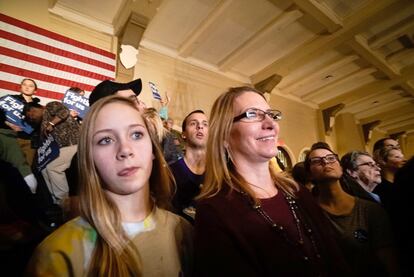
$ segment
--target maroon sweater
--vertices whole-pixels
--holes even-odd
[[[315,240],[321,259],[304,260],[304,252],[299,248],[287,242],[285,238],[274,230],[251,206],[244,196],[237,192],[227,192],[223,191],[211,198],[201,200],[198,204],[195,223],[195,276],[346,276],[349,272],[334,238],[330,224],[312,198],[309,192],[302,190],[297,193],[300,216],[306,219],[313,231]],[[291,218],[291,213],[285,216],[287,204],[279,203],[285,200],[280,196],[278,202],[274,205],[268,202],[273,199],[265,200],[263,204],[264,209],[276,223],[280,223],[292,231],[295,227],[294,223],[290,224]],[[276,211],[267,210],[273,208],[281,210],[282,215],[277,215]],[[305,242],[307,251],[311,251],[308,238]]]

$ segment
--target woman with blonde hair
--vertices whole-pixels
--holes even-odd
[[[276,144],[279,132],[278,122],[281,118],[281,111],[271,109],[262,93],[250,87],[230,88],[215,101],[211,112],[209,136],[207,146],[206,177],[199,199],[195,222],[195,268],[196,276],[339,276],[346,273],[346,267],[335,243],[330,236],[330,231],[326,227],[326,220],[306,189],[300,189],[297,184],[275,172],[274,167],[269,165],[269,160],[277,154]]]
[[[181,218],[165,210],[169,208],[172,179],[162,155],[156,134],[152,133],[136,106],[131,100],[117,96],[110,96],[100,100],[92,106],[84,122],[79,144],[80,206],[80,217],[74,219],[62,226],[43,241],[36,250],[28,267],[28,275],[41,276],[87,276],[176,276],[189,274],[191,265],[192,233],[190,224]]]

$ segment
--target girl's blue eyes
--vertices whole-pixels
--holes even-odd
[[[108,136],[103,138],[98,141],[98,145],[106,145],[112,143],[114,140],[110,137]],[[139,131],[136,131],[131,134],[131,138],[134,140],[138,140],[143,137],[143,132]]]
[[[132,136],[134,139],[138,139],[142,137],[143,135],[143,133],[138,131],[134,132],[133,132]]]
[[[112,139],[108,137],[105,137],[101,139],[98,141],[99,146],[100,145],[105,145],[109,144],[112,140]]]

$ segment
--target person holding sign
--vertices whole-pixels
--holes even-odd
[[[166,210],[169,206],[172,189],[172,177],[164,159],[155,133],[149,131],[149,126],[137,108],[135,103],[121,96],[105,97],[93,104],[84,121],[80,139],[78,157],[80,168],[80,202],[81,216],[66,223],[44,240],[35,251],[27,270],[28,276],[191,276],[192,254],[192,226],[180,217]]]
[[[21,93],[18,95],[12,95],[13,98],[25,104],[33,102],[37,103],[41,102],[39,98],[33,96],[37,90],[37,85],[35,81],[31,79],[27,78],[26,78],[21,81],[20,90]],[[21,127],[6,120],[5,124],[11,129],[17,132],[21,132],[22,131]],[[23,111],[23,107],[20,111],[21,112]],[[22,135],[24,134],[20,134],[18,135]]]
[[[41,137],[47,145],[51,139],[49,135],[51,135],[58,146],[59,150],[59,154],[57,155],[53,149],[39,156],[39,159],[48,159],[44,155],[57,156],[57,158],[48,162],[43,170],[41,171],[50,192],[55,203],[59,205],[63,205],[63,201],[68,195],[68,183],[66,178],[65,171],[70,165],[71,159],[76,152],[80,131],[80,125],[69,115],[69,111],[61,102],[53,101],[44,106],[37,103],[28,103],[23,110],[27,120],[40,126]],[[45,150],[43,146],[38,149]]]
[[[62,102],[70,111],[70,115],[80,124],[82,123],[82,119],[85,117],[89,107],[89,99],[84,96],[86,92],[78,87],[70,87],[65,93],[65,95],[62,101]]]
[[[24,78],[20,84],[20,94],[16,95],[8,95],[1,98],[3,99],[9,97],[8,105],[16,107],[13,111],[17,121],[13,121],[9,119],[4,122],[9,128],[17,132],[17,140],[24,154],[27,161],[30,166],[32,165],[35,153],[35,149],[32,148],[33,143],[32,140],[32,135],[33,129],[29,125],[24,122],[22,114],[24,105],[28,103],[39,103],[41,100],[33,95],[36,93],[38,87],[36,82],[32,79],[28,78]],[[4,110],[4,107],[0,107]]]

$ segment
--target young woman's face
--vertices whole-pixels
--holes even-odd
[[[152,142],[141,115],[137,110],[123,103],[110,103],[103,107],[97,116],[94,128],[92,132],[93,136],[92,141],[93,145],[92,149],[94,162],[100,176],[104,182],[106,191],[110,194],[121,195],[129,195],[149,190],[149,178],[151,174],[153,162]]]
[[[230,134],[229,144],[231,151],[232,158],[235,163],[258,163],[267,162],[277,154],[277,140],[279,132],[279,124],[267,115],[265,115],[263,119],[250,120],[246,118],[243,118],[233,123],[233,124]],[[233,105],[233,111],[234,117],[241,115],[250,109],[256,109],[264,111],[268,111],[270,108],[265,99],[255,92],[246,92],[236,98]]]
[[[31,96],[35,93],[36,89],[36,87],[32,80],[24,80],[21,85],[21,91],[24,95]]]
[[[310,167],[311,179],[317,183],[322,183],[326,182],[339,180],[343,173],[342,169],[336,156],[330,151],[326,149],[314,149],[309,155]]]

